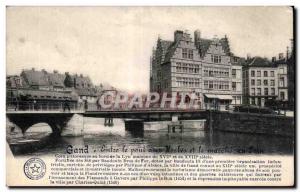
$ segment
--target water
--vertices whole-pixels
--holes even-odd
[[[49,126],[45,124],[36,125],[28,130],[25,135],[19,134],[11,135],[7,134],[7,140],[15,155],[20,155],[37,156],[61,153],[66,153],[67,146],[71,145],[77,147],[81,147],[88,145],[90,150],[95,153],[100,153],[102,149],[121,149],[125,146],[130,150],[144,150],[158,153],[171,151],[172,152],[190,152],[208,154],[206,153],[223,154],[251,154],[292,155],[294,146],[293,138],[265,135],[224,132],[216,131],[212,133],[197,129],[185,128],[183,133],[168,133],[167,128],[162,124],[161,129],[156,131],[145,130],[144,132],[135,132],[125,131],[125,125],[123,120],[119,119],[114,119],[114,126],[105,128],[103,119],[91,118],[85,118],[84,136],[76,137],[50,137],[51,130]],[[22,149],[16,148],[16,144],[21,142],[30,143],[28,146],[24,144]]]

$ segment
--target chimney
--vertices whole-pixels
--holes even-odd
[[[201,33],[199,29],[198,29],[194,31],[194,39],[195,43],[201,42],[200,41],[201,37]]]
[[[44,69],[41,70],[41,71],[46,74],[47,74],[47,71]]]
[[[284,54],[283,53],[279,53],[279,58],[278,59],[280,60],[284,58]]]
[[[276,57],[272,57],[272,62],[275,62],[276,61]]]
[[[174,41],[176,42],[183,38],[183,31],[177,30],[174,32]]]
[[[83,75],[81,74],[80,73],[80,77],[83,78]]]
[[[56,74],[59,72],[57,70],[53,70],[53,73]]]
[[[35,71],[35,68],[32,68],[32,71]]]
[[[247,56],[247,60],[250,60],[251,58],[251,54],[248,53]]]

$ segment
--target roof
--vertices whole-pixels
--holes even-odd
[[[47,72],[43,71],[28,70],[24,70],[21,74],[21,75],[29,85],[35,85],[44,86],[48,86],[50,85],[47,77],[45,74]]]
[[[209,39],[205,39],[201,38],[199,43],[197,47],[200,51],[200,56],[203,57],[209,48],[212,42],[213,41]]]
[[[64,87],[64,83],[65,75],[57,73],[48,73],[48,79],[50,84],[54,86],[57,86]]]
[[[268,59],[260,57],[256,57],[246,60],[246,66],[251,67],[276,67],[276,65],[268,60]]]
[[[171,41],[164,40],[160,40],[162,49],[165,51],[167,51],[171,44],[173,44],[173,42]]]
[[[287,61],[284,57],[283,59],[277,60],[273,62],[273,63],[277,65],[280,64],[287,64]]]
[[[88,85],[92,86],[92,83],[89,77],[88,76],[84,76],[80,75],[81,76],[76,75],[72,75],[72,77],[77,85],[78,83],[81,88],[82,86],[82,84],[86,85],[90,84]]]
[[[165,63],[170,62],[170,60],[174,54],[174,53],[176,50],[178,43],[179,42],[173,42],[168,48],[167,52],[166,52],[164,61]]]

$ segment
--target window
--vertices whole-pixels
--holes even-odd
[[[204,69],[204,76],[208,76],[208,70],[206,69]]]
[[[189,50],[188,53],[188,57],[189,59],[193,59],[193,50]]]
[[[268,84],[268,80],[264,80],[264,85],[267,86]]]
[[[251,85],[255,85],[255,80],[253,78],[251,81]]]
[[[236,82],[232,82],[232,90],[236,91]]]
[[[182,56],[183,58],[187,58],[188,53],[188,49],[184,48],[183,50],[182,48]]]
[[[268,77],[268,71],[264,71],[264,77]]]
[[[250,98],[251,100],[251,104],[254,105],[255,105],[255,98]]]
[[[270,80],[270,84],[271,86],[275,86],[275,81],[274,80]]]
[[[157,85],[157,91],[160,92],[161,90],[161,86],[159,82]]]
[[[204,81],[204,88],[207,89],[208,89],[208,81]]]
[[[284,78],[282,76],[279,81],[279,86],[282,87],[284,86]]]
[[[285,93],[284,92],[280,92],[280,99],[283,100],[285,99]]]
[[[275,95],[275,88],[271,88],[271,95]]]
[[[257,71],[257,77],[261,77],[261,71]]]
[[[235,78],[236,78],[236,69],[232,69],[232,77]]]
[[[159,80],[161,79],[161,71],[158,71],[157,74],[158,81]]]
[[[257,95],[259,95],[260,97],[261,93],[261,88],[258,88],[257,91]]]
[[[274,77],[274,71],[270,71],[271,78],[272,77]]]
[[[280,74],[284,74],[284,68],[279,68],[279,72]]]
[[[251,90],[251,95],[255,95],[255,89],[253,87]]]
[[[169,81],[165,80],[164,85],[165,88],[168,88],[168,82]]]
[[[268,88],[265,88],[264,91],[264,95],[268,95]]]
[[[261,79],[257,80],[257,86],[261,86],[261,80],[259,80]]]
[[[221,56],[215,55],[211,55],[211,61],[214,63],[221,63]]]
[[[251,73],[251,77],[255,77],[255,71],[252,70]]]
[[[213,89],[213,81],[209,81],[209,89]]]

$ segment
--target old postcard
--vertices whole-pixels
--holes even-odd
[[[238,7],[69,7],[7,6],[6,11],[6,147],[7,186],[188,186],[250,186],[295,187],[295,160],[294,156],[295,132],[295,57],[293,16],[295,10],[289,6]]]

